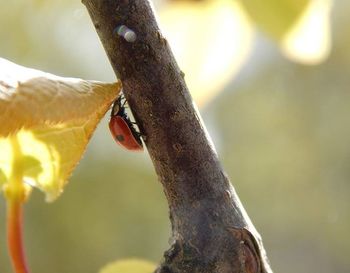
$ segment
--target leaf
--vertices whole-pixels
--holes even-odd
[[[171,1],[161,7],[160,18],[165,35],[168,39],[181,68],[185,75],[185,79],[190,91],[196,102],[201,107],[210,102],[219,92],[223,91],[225,87],[238,73],[247,60],[253,48],[254,31],[252,25],[239,4],[233,0],[209,0],[205,1]]]
[[[279,39],[283,37],[289,30],[298,19],[301,15],[309,3],[311,1],[309,0],[245,0],[240,0],[240,3],[245,7],[246,11],[251,18],[262,30],[266,32],[273,37]]]
[[[0,169],[0,185],[6,183],[7,179],[3,171]]]
[[[13,159],[20,160],[25,182],[44,191],[48,201],[54,200],[62,191],[65,184],[73,169],[81,157],[92,134],[100,120],[122,88],[119,82],[111,84],[72,78],[64,78],[40,71],[23,67],[0,58],[0,165],[0,184],[6,186],[13,171]],[[20,158],[15,158],[14,148],[11,139],[15,136],[19,144]]]
[[[332,0],[313,0],[308,6],[303,14],[298,21],[285,36],[281,44],[282,52],[290,59],[306,64],[318,64],[325,60],[329,56],[331,48],[331,16]]]
[[[148,261],[137,259],[123,259],[125,260],[121,260],[108,264],[99,271],[99,273],[152,273],[156,270],[156,265]]]

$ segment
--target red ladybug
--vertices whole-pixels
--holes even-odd
[[[112,107],[111,116],[109,123],[109,128],[113,137],[118,144],[125,148],[129,150],[136,151],[143,151],[143,145],[139,134],[134,127],[132,122],[130,120],[125,111],[125,107],[124,107],[126,100],[123,104],[121,101],[123,96],[120,96],[114,103]]]

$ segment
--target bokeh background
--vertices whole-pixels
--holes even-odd
[[[221,159],[244,205],[262,237],[274,271],[288,273],[345,273],[350,271],[350,216],[350,73],[350,2],[345,0],[270,0],[261,5],[259,0],[173,1],[157,0],[155,4],[161,26],[175,53]],[[110,136],[105,117],[98,128],[62,196],[52,204],[45,203],[43,194],[35,190],[25,209],[25,238],[28,260],[33,273],[95,273],[108,262],[128,257],[138,257],[158,262],[169,245],[170,228],[166,201],[147,153],[130,153],[118,147]],[[105,81],[114,81],[115,77],[84,7],[79,1],[0,0],[0,56],[20,64],[60,75]],[[0,199],[0,273],[10,273],[11,269],[6,249],[5,228],[5,201]]]

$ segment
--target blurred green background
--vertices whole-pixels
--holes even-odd
[[[350,30],[350,1],[338,0],[333,2],[331,14],[332,49],[327,59],[317,64],[307,65],[291,61],[280,52],[278,43],[265,32],[257,30],[252,51],[244,64],[215,98],[202,105],[201,112],[224,166],[252,220],[261,234],[274,271],[288,273],[345,273],[350,271],[350,216],[350,75]],[[170,228],[166,201],[147,153],[129,153],[116,145],[109,134],[106,117],[101,123],[63,195],[54,203],[46,204],[42,193],[35,190],[25,208],[25,240],[29,264],[33,273],[93,273],[112,260],[128,257],[139,257],[158,262],[169,245]],[[0,56],[22,65],[28,66],[63,76],[109,81],[116,80],[84,6],[78,1],[1,0],[0,19]],[[5,202],[1,197],[0,206],[0,273],[12,273],[7,253],[5,234]]]

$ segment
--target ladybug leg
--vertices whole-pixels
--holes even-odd
[[[125,97],[122,95],[120,95],[117,99],[117,101],[120,106],[124,106],[124,105],[126,101]]]
[[[126,103],[126,99],[123,93],[118,97],[118,101],[121,106],[124,107]]]
[[[146,135],[142,134],[138,129],[137,131],[134,127],[134,133],[139,137],[140,137],[144,140],[146,139]],[[139,130],[138,124],[134,121],[131,121],[129,120],[130,123],[134,126],[136,125]]]
[[[146,135],[142,134],[139,130],[138,132],[135,128],[135,134],[139,137],[141,137],[144,141],[146,139]],[[134,125],[137,125],[137,123],[135,122],[130,122]],[[137,128],[139,128],[138,126]]]
[[[143,141],[146,141],[147,140],[147,136],[141,133],[142,132],[137,132],[137,134],[141,139],[142,137]]]
[[[116,100],[116,101],[121,108],[125,106],[124,105],[126,104],[126,99],[124,95],[123,96],[123,92]]]

